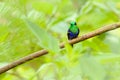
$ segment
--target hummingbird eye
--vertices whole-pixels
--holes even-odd
[[[75,21],[74,25],[77,25]]]
[[[77,25],[76,22],[72,22],[69,24],[73,25]]]

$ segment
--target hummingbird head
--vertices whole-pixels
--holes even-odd
[[[71,26],[76,25],[77,25],[75,21],[70,23]]]

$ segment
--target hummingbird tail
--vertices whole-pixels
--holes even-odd
[[[73,47],[73,44],[70,45]]]

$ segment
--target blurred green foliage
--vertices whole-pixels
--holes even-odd
[[[69,22],[75,20],[76,20],[79,27],[81,31],[79,36],[99,28],[105,25],[117,22],[119,22],[120,18],[120,0],[1,0],[0,3],[0,66],[3,66],[9,63],[19,59],[43,48],[47,49],[50,53],[46,55],[33,60],[28,62],[13,69],[1,75],[0,76],[0,80],[120,80],[120,43],[120,28],[100,35],[82,42],[75,44],[73,49],[69,44],[65,44],[65,48],[60,50],[58,46],[60,42],[66,42],[67,38],[66,34],[69,27]]]

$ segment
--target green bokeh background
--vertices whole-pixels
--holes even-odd
[[[120,18],[120,0],[0,0],[0,67],[1,67],[21,58],[30,54],[36,51],[38,51],[44,48],[48,50],[49,54],[45,55],[21,65],[13,69],[12,69],[5,73],[0,75],[0,80],[120,80],[120,29],[113,30],[102,34],[93,38],[84,41],[79,43],[75,44],[73,49],[69,44],[66,44],[64,49],[59,49],[58,45],[62,42],[67,42],[67,36],[66,36],[70,21],[76,21],[79,28],[80,28],[80,32],[79,36],[84,34],[95,30],[105,25],[114,23],[119,22]]]

